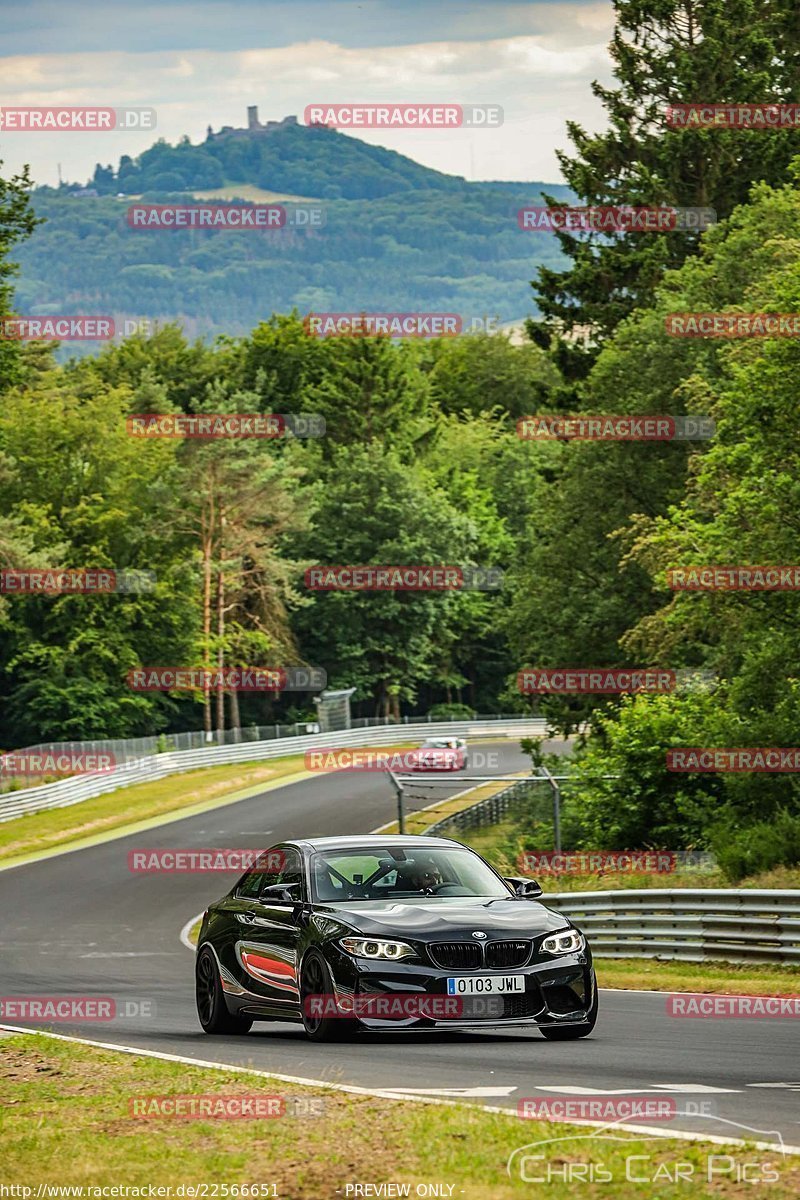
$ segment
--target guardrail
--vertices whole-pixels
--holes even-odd
[[[800,964],[800,890],[656,888],[652,889],[554,893],[542,895],[543,904],[566,915],[585,932],[595,956],[611,958],[654,958],[692,962],[714,961]],[[496,823],[514,803],[527,797],[531,784],[544,783],[548,780],[529,777],[440,821],[425,830],[426,835],[445,836],[456,831]]]
[[[110,754],[117,763],[161,753],[179,752],[246,743],[270,741],[321,733],[316,720],[286,724],[277,723],[243,726],[222,730],[216,729],[209,733],[202,730],[143,736],[139,738],[78,740],[42,743],[14,749],[13,754],[29,754],[34,753],[57,756],[63,754]],[[350,718],[349,730],[385,727],[395,728],[411,725],[446,725],[451,731],[457,723],[464,724],[464,718],[453,717],[435,721],[432,717],[404,716],[398,720],[392,717]],[[515,720],[513,714],[476,714],[468,719],[472,722]]]
[[[497,823],[513,804],[526,798],[531,784],[547,783],[547,779],[530,776],[514,783],[491,796],[446,817],[424,830],[425,836],[443,836],[463,830]]]
[[[715,960],[740,963],[755,962],[794,964],[800,962],[800,890],[740,889],[684,889],[680,888],[544,894],[542,903],[568,916],[588,937],[594,955],[611,958],[648,957],[696,962]]]
[[[322,734],[303,735],[271,741],[251,742],[193,750],[167,752],[125,762],[108,774],[76,776],[50,784],[0,795],[0,822],[31,813],[71,805],[133,784],[162,778],[171,774],[208,766],[267,760],[310,750],[354,746],[382,746],[423,737],[450,734],[467,738],[499,736],[538,736],[546,733],[546,721],[541,718],[502,718],[498,719],[395,725]]]

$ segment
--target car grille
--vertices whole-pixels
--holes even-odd
[[[524,940],[522,941],[505,941],[488,943],[485,947],[485,962],[487,967],[494,969],[504,969],[523,966],[529,960],[531,949],[531,941]]]
[[[483,967],[495,970],[503,970],[520,967],[526,964],[530,956],[531,950],[531,940],[489,942],[481,944],[468,942],[452,942],[433,943],[428,947],[431,958],[436,966],[446,969],[477,969]]]
[[[431,959],[437,967],[448,969],[474,969],[483,965],[482,947],[474,943],[460,942],[451,943],[443,942],[430,944],[428,948]]]

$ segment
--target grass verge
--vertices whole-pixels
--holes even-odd
[[[203,768],[128,787],[62,808],[27,815],[0,824],[0,863],[70,844],[129,825],[193,807],[227,801],[231,796],[260,784],[265,784],[300,773],[304,770],[302,756],[295,755],[263,762]]]
[[[619,959],[595,958],[599,986],[608,988],[707,993],[731,995],[783,995],[800,991],[800,969],[789,966],[762,964],[732,964],[724,962],[695,963],[646,959]]]
[[[781,866],[746,878],[733,885],[720,869],[672,871],[668,874],[644,874],[618,873],[552,876],[538,880],[547,890],[563,892],[570,891],[600,891],[628,888],[639,889],[652,888],[751,888],[800,889],[800,867]],[[517,852],[522,846],[512,849],[520,834],[519,824],[512,818],[493,825],[461,832],[459,839],[485,857],[503,874],[518,874]]]
[[[430,806],[416,812],[405,813],[405,834],[421,835],[425,833],[432,825],[497,793],[509,786],[508,780],[500,781],[494,780],[485,784],[479,784],[463,793]],[[381,829],[385,834],[395,834],[399,832],[399,826],[396,821]],[[464,840],[460,834],[458,840]],[[424,782],[423,776],[420,781]]]
[[[104,835],[124,832],[128,827],[149,821],[157,824],[159,818],[184,815],[226,804],[258,792],[260,784],[270,785],[278,781],[306,777],[304,756],[288,754],[284,757],[260,762],[206,767],[131,786],[63,808],[43,811],[0,823],[0,865],[26,859],[59,848],[102,839]],[[414,743],[404,743],[390,749],[406,750]]]
[[[545,1155],[544,1161],[528,1161],[527,1170],[540,1178],[552,1169],[555,1178],[546,1188],[550,1200],[615,1196],[615,1200],[685,1197],[687,1182],[670,1182],[680,1163],[699,1187],[696,1194],[728,1198],[753,1194],[753,1183],[736,1183],[735,1166],[754,1161],[777,1174],[768,1195],[785,1200],[800,1193],[800,1159],[782,1158],[778,1152],[630,1135],[616,1127],[615,1140],[598,1142],[591,1129],[514,1118],[463,1105],[442,1106],[389,1100],[288,1084],[238,1072],[217,1071],[118,1053],[32,1035],[17,1035],[0,1041],[0,1117],[3,1141],[2,1182],[38,1189],[39,1185],[98,1187],[120,1185],[176,1187],[209,1184],[208,1196],[273,1196],[295,1200],[333,1200],[355,1194],[348,1184],[408,1184],[413,1197],[419,1184],[440,1186],[432,1195],[498,1200],[541,1193],[505,1170],[511,1152],[547,1138],[571,1139],[529,1149]],[[184,1119],[131,1116],[130,1104],[135,1098],[173,1096],[246,1096],[284,1097],[287,1115],[272,1119]],[[611,1174],[613,1181],[565,1182],[565,1166],[571,1163]],[[708,1184],[708,1156],[730,1156],[729,1172]],[[626,1159],[636,1154],[637,1176],[648,1175],[653,1181],[646,1184],[626,1180]],[[358,1195],[403,1195],[401,1190],[361,1191]],[[259,1191],[232,1190],[238,1185],[259,1185]]]

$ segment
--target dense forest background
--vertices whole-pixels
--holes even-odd
[[[19,251],[22,273],[17,291],[18,309],[31,316],[65,311],[102,312],[122,322],[140,319],[155,325],[178,319],[189,337],[245,333],[274,312],[343,310],[442,311],[497,322],[515,321],[535,312],[528,281],[536,266],[564,262],[553,234],[520,230],[516,215],[523,205],[541,203],[542,183],[473,183],[429,169],[397,153],[326,128],[286,124],[267,132],[218,136],[194,146],[187,137],[174,147],[160,139],[135,161],[125,155],[116,168],[99,164],[86,187],[37,188],[32,203],[43,222]],[[297,196],[322,212],[323,225],[270,232],[131,229],[125,219],[131,200],[186,203],[212,193],[242,202],[265,203],[273,196]],[[560,185],[556,194],[567,197],[569,189]]]

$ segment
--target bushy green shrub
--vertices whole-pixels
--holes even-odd
[[[469,720],[475,718],[475,712],[466,705],[457,703],[442,703],[433,706],[429,711],[427,715],[433,720]]]
[[[711,839],[711,845],[721,868],[732,882],[769,870],[777,866],[793,866],[800,863],[800,815],[795,815],[782,808],[771,821],[764,821],[744,826],[736,821],[732,812],[714,828]]]

